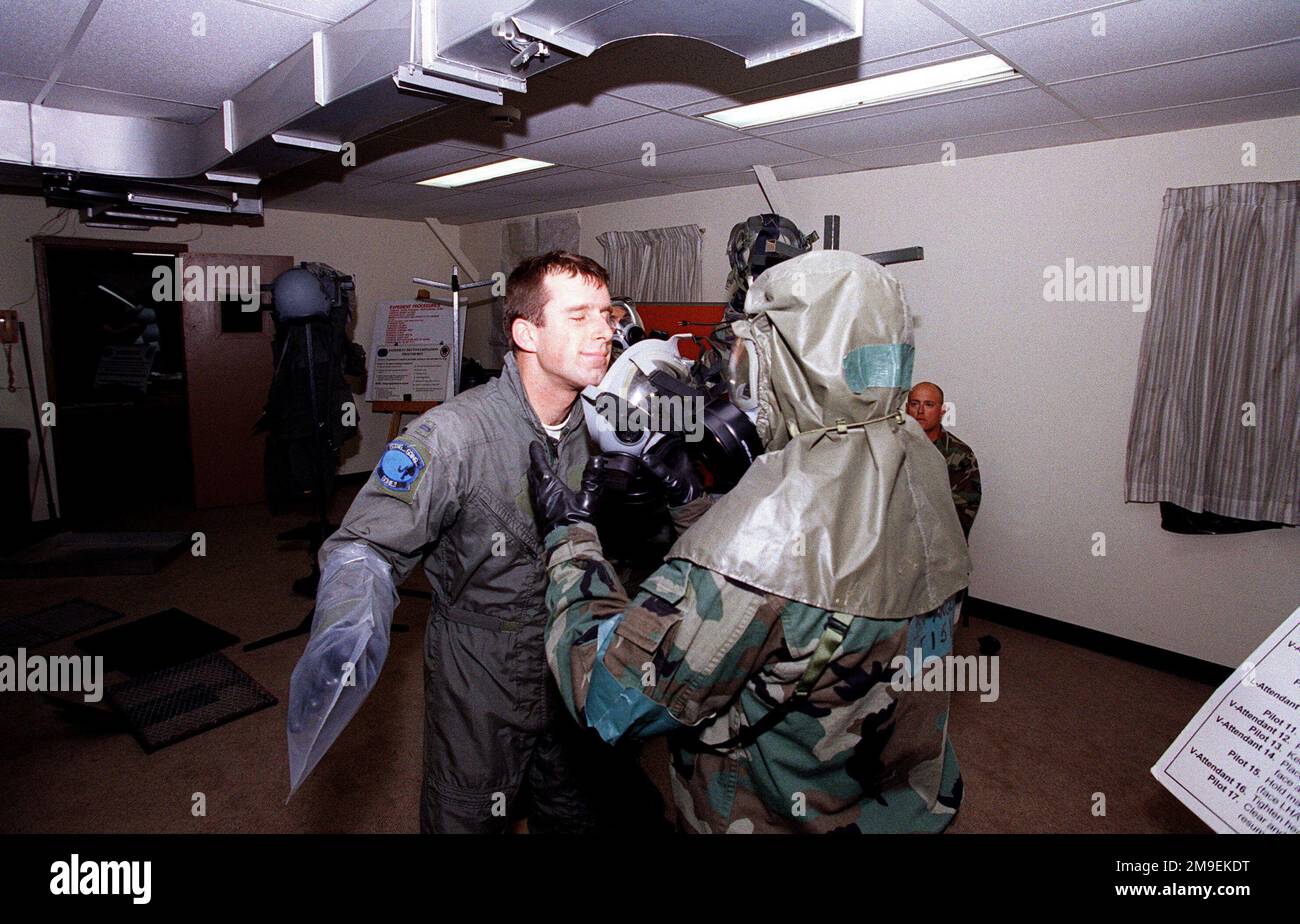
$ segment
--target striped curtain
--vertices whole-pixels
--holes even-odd
[[[597,238],[604,251],[604,262],[611,275],[611,295],[626,296],[638,302],[698,302],[702,296],[702,233],[698,226],[687,225],[638,231],[611,231],[600,234]]]
[[[1172,189],[1166,191],[1153,271],[1153,300],[1144,328],[1127,449],[1126,500],[1142,502],[1169,501],[1195,512],[1207,511],[1241,519],[1297,524],[1300,492],[1300,309],[1297,304],[1297,209],[1300,181]]]

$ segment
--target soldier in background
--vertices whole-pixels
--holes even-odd
[[[968,537],[981,501],[981,481],[976,455],[967,444],[942,427],[944,396],[939,386],[930,382],[921,382],[911,388],[907,403],[907,412],[920,423],[925,433],[944,457],[947,464],[952,496],[964,534]]]
[[[546,655],[568,709],[610,743],[669,733],[672,787],[681,828],[698,833],[800,832],[827,833],[939,832],[951,822],[961,802],[962,782],[948,732],[949,691],[911,685],[899,658],[915,663],[951,655],[955,594],[966,586],[970,559],[949,495],[945,469],[918,424],[903,414],[913,347],[900,286],[881,266],[851,253],[815,250],[773,267],[752,282],[729,361],[731,403],[753,420],[763,448],[736,486],[715,501],[705,491],[681,440],[663,440],[642,458],[662,482],[681,535],[662,565],[631,599],[604,554],[591,519],[600,497],[592,477],[576,493],[554,474],[539,443],[533,445],[530,484],[548,561]]]

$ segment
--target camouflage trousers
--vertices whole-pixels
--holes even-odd
[[[774,704],[762,695],[763,681],[747,684],[732,709],[707,726],[685,730],[670,737],[672,761],[671,783],[681,831],[703,833],[939,833],[954,819],[962,798],[962,781],[956,755],[947,734],[951,692],[893,689],[896,659],[922,647],[926,656],[951,654],[955,598],[932,613],[898,621],[856,620],[848,640],[857,651],[833,660],[813,694],[746,748],[719,755],[700,743],[728,738],[736,729],[756,723]]]

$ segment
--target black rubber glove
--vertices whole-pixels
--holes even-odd
[[[534,441],[530,446],[529,483],[539,534],[543,539],[558,526],[580,524],[591,525],[599,502],[601,482],[600,473],[601,467],[600,456],[590,459],[583,473],[581,488],[576,493],[555,473],[540,442]]]
[[[679,435],[669,435],[657,442],[641,458],[644,465],[664,486],[667,501],[670,507],[680,507],[706,494],[702,480],[686,448],[684,439]]]

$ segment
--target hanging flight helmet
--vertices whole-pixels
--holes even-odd
[[[733,226],[727,247],[730,270],[727,281],[728,306],[726,320],[733,320],[743,316],[743,306],[750,282],[771,266],[810,250],[819,236],[816,232],[805,236],[791,220],[772,212],[753,216]]]

